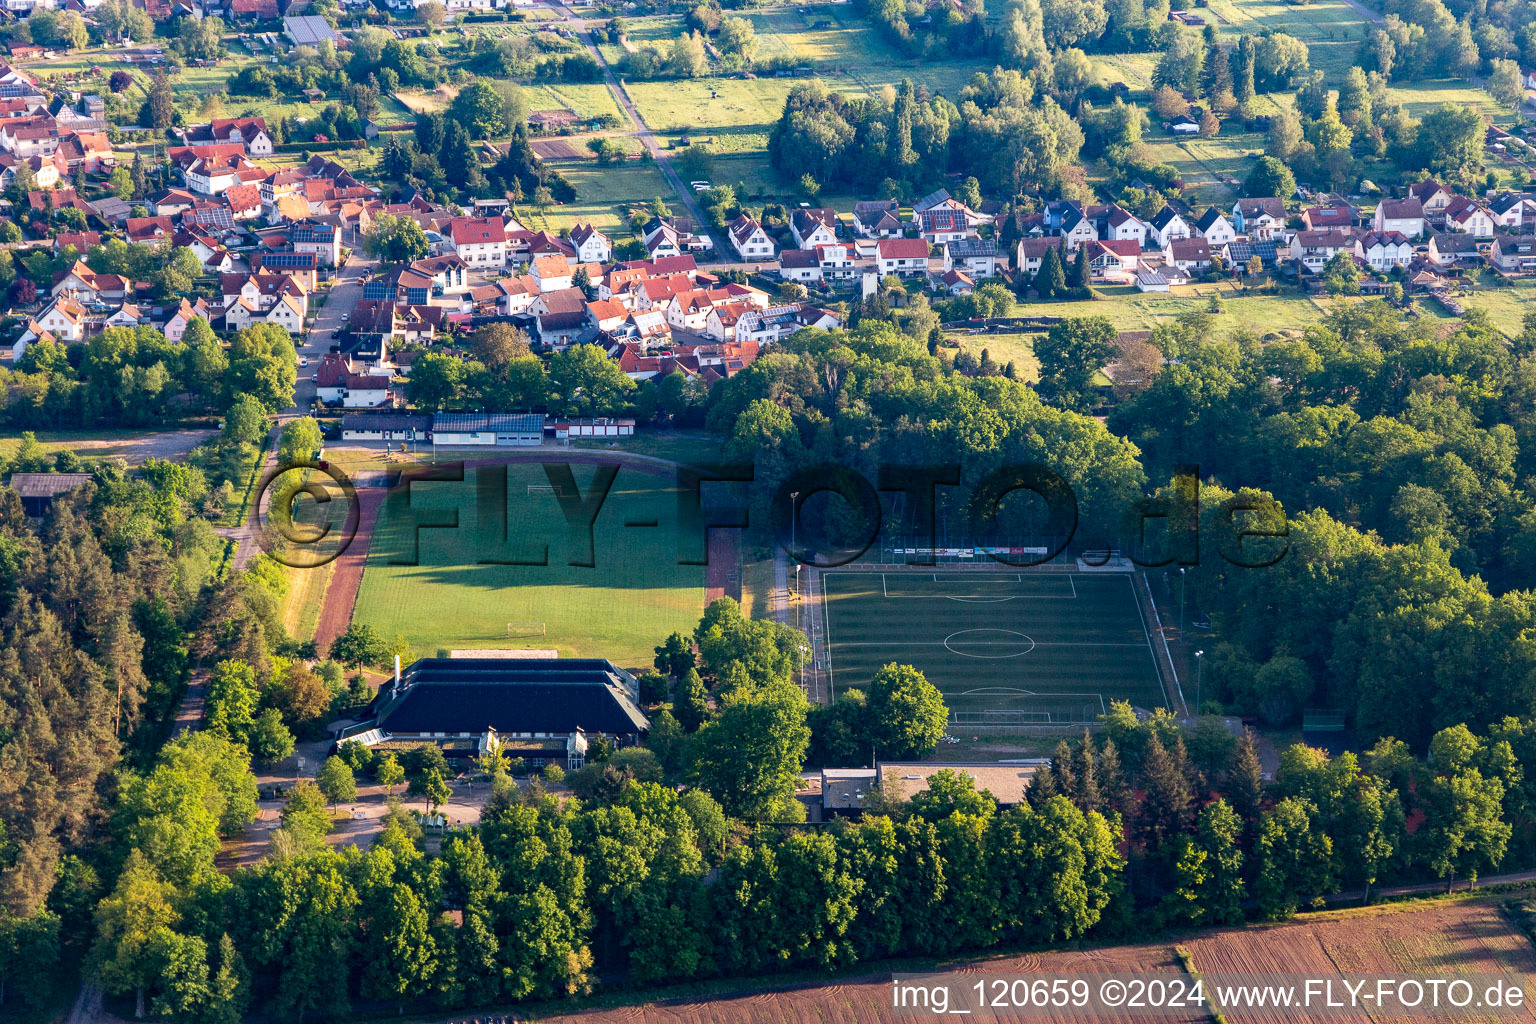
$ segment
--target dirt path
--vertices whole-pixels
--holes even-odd
[[[196,730],[200,725],[204,716],[206,693],[206,684],[210,673],[206,668],[193,669],[176,716],[173,736],[179,737],[184,734]]]
[[[716,529],[710,531],[708,547],[705,592],[706,604],[722,597],[729,597],[740,603],[742,596],[742,568],[740,554],[740,530]]]
[[[344,532],[356,521],[356,533],[348,549],[336,559],[315,632],[316,649],[323,655],[329,650],[330,644],[348,628],[362,579],[373,528],[387,491],[382,488],[361,488],[357,492],[356,520],[350,512]]]

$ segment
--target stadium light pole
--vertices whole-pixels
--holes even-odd
[[[1203,658],[1204,650],[1195,652],[1195,657],[1197,664],[1197,695],[1196,716],[1200,715],[1201,699],[1201,685],[1203,681]]]

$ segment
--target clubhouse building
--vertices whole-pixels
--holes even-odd
[[[650,725],[637,705],[638,683],[633,676],[604,659],[454,657],[417,660],[381,689],[370,707],[372,718],[340,730],[336,743],[355,740],[377,750],[398,749],[429,743],[438,746],[451,763],[479,755],[496,742],[509,757],[521,757],[534,769],[553,762],[572,769],[583,766],[589,737],[601,736],[620,746],[637,744]]]

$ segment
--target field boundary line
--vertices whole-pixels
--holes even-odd
[[[1146,576],[1143,572],[1140,576],[1156,624],[1158,633],[1161,638],[1175,690],[1178,694],[1180,704],[1188,715],[1188,706],[1184,699],[1167,640]],[[1148,645],[1157,675],[1162,686],[1162,675],[1156,657],[1150,631],[1148,631]],[[1145,615],[1141,608],[1140,598],[1135,596],[1134,576],[1131,580],[1131,588],[1145,629]],[[1167,700],[1167,687],[1163,686],[1165,696]]]
[[[823,633],[826,650],[827,670],[827,701],[829,705],[835,701],[835,679],[832,658],[833,643],[830,631],[830,623],[829,602],[826,589],[826,574],[819,574],[822,594],[821,607],[823,622]]]
[[[1075,588],[1075,581],[1074,583],[1075,574],[1069,574],[1067,578],[1072,592],[1071,598],[1075,601],[1078,597]]]

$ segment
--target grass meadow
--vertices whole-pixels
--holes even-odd
[[[620,469],[593,528],[593,568],[568,565],[581,555],[580,544],[573,545],[557,500],[549,493],[536,493],[549,484],[539,464],[508,465],[506,518],[479,515],[474,468],[463,483],[432,483],[413,485],[409,508],[386,505],[379,515],[353,619],[373,626],[383,637],[406,636],[416,656],[429,656],[444,648],[539,648],[559,650],[562,656],[606,657],[623,666],[649,665],[654,645],[674,630],[691,631],[703,609],[705,567],[677,565],[677,505],[670,478],[647,475],[627,465]],[[508,622],[545,622],[544,636],[508,636]],[[457,528],[416,530],[416,522],[457,513]],[[595,472],[590,466],[572,466],[576,486],[586,496]],[[475,564],[481,559],[536,561],[547,546],[547,565]],[[391,564],[406,560],[413,546],[419,545],[418,565]],[[655,522],[656,526],[627,526],[632,522]]]

